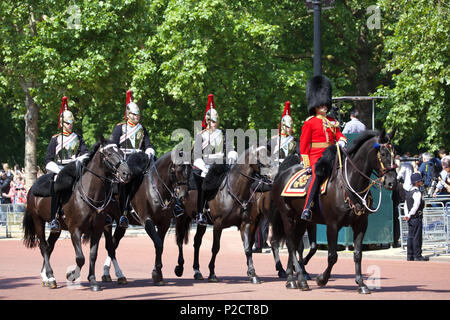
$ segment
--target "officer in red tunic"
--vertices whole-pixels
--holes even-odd
[[[327,77],[318,75],[310,79],[306,87],[306,96],[310,117],[305,120],[302,130],[300,140],[300,148],[301,160],[304,168],[312,168],[312,180],[310,183],[304,209],[302,213],[301,218],[308,221],[312,219],[310,209],[316,196],[317,191],[322,183],[324,177],[316,176],[315,164],[321,157],[327,147],[337,143],[343,148],[348,141],[340,131],[339,124],[334,118],[326,116],[332,105],[332,89],[330,80]]]

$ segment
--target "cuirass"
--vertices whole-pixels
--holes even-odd
[[[138,124],[138,125],[132,127],[127,124],[123,124],[122,127],[122,135],[120,139],[120,148],[124,150],[130,150],[139,149],[143,140],[144,136],[144,130],[142,126],[143,125]]]
[[[68,136],[61,135],[60,133],[57,137],[57,143],[55,155],[55,161],[61,164],[66,164],[72,161],[76,158],[80,143],[78,136],[74,132]]]

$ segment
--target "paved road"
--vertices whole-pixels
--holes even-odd
[[[239,232],[230,229],[223,232],[220,251],[216,261],[216,274],[221,280],[220,284],[193,280],[192,262],[193,258],[192,235],[185,249],[185,272],[181,278],[175,277],[174,270],[177,259],[177,249],[173,234],[168,235],[165,241],[165,251],[163,257],[163,269],[166,286],[154,287],[150,276],[154,261],[154,248],[148,236],[127,237],[123,239],[117,253],[120,265],[129,282],[127,285],[119,285],[115,282],[103,284],[102,292],[90,292],[87,281],[88,265],[83,266],[80,283],[79,287],[65,281],[66,268],[75,264],[74,252],[70,239],[62,239],[57,242],[51,261],[58,284],[58,289],[42,288],[39,274],[42,262],[39,249],[26,249],[20,240],[0,240],[0,300],[49,300],[60,299],[64,300],[127,299],[135,300],[146,299],[175,300],[258,300],[307,300],[311,299],[332,300],[431,300],[450,300],[450,261],[409,262],[402,260],[377,259],[369,255],[363,259],[363,270],[367,285],[375,287],[370,295],[358,295],[354,279],[354,263],[349,255],[341,255],[333,270],[332,277],[327,286],[321,288],[317,286],[314,280],[309,281],[310,291],[289,290],[285,288],[285,280],[277,278],[271,254],[254,254],[255,267],[263,282],[259,285],[251,284],[246,277],[246,264]],[[203,242],[201,256],[201,270],[206,279],[212,241],[212,232],[206,232]],[[313,258],[307,268],[313,277],[324,270],[326,266],[326,256],[320,255]],[[97,280],[101,279],[103,263],[107,252],[102,249],[99,253],[96,269]],[[83,250],[87,258],[89,246],[84,244]],[[287,254],[282,252],[282,262],[286,264]],[[103,238],[100,246],[105,247]],[[112,270],[111,275],[116,279]]]

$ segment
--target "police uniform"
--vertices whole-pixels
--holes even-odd
[[[415,173],[410,177],[414,186],[410,190],[406,192],[406,197],[404,205],[404,209],[405,217],[408,218],[408,228],[407,251],[407,260],[410,261],[414,260],[417,261],[425,261],[429,259],[422,256],[422,244],[423,210],[425,203],[422,197],[422,193],[415,183],[422,180],[420,173]]]
[[[329,112],[332,104],[332,92],[331,83],[329,79],[323,76],[315,76],[308,81],[306,89],[306,95],[310,117],[305,120],[302,130],[300,140],[300,150],[301,158],[304,168],[312,168],[312,179],[310,183],[304,209],[302,215],[302,219],[311,220],[310,212],[310,208],[320,185],[325,177],[316,177],[315,164],[321,157],[326,148],[337,143],[344,145],[347,143],[347,140],[340,130],[338,122],[333,118],[316,112],[316,107],[326,106]]]

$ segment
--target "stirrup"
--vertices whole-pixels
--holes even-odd
[[[181,203],[176,202],[174,206],[173,213],[176,218],[177,218],[184,214],[184,209],[181,204]]]
[[[57,219],[56,217],[55,219],[53,219],[50,223],[50,232],[55,233],[60,232],[61,230],[60,224],[58,220]]]
[[[119,226],[123,228],[123,229],[127,229],[129,225],[129,223],[128,218],[124,215],[122,215],[119,220]]]
[[[197,220],[196,218],[196,223],[199,225],[204,225],[204,226],[208,225],[208,223],[206,217],[203,213],[198,213]]]
[[[310,209],[309,208],[304,210],[303,211],[301,215],[301,219],[307,221],[311,222],[312,220],[312,213]]]

